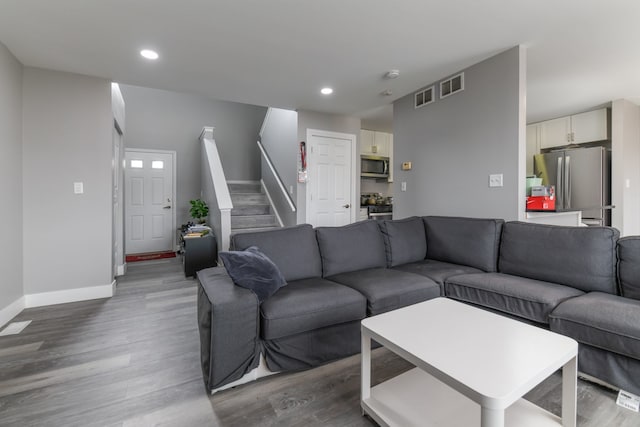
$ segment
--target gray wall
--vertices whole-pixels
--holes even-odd
[[[2,199],[0,206],[0,223],[2,227],[2,243],[0,247],[0,312],[23,296],[22,196],[22,66],[4,45],[0,43],[0,195]]]
[[[297,197],[297,172],[299,147],[297,138],[298,132],[298,112],[289,110],[270,108],[262,129],[261,141],[285,187],[296,204]],[[292,211],[276,180],[264,159],[262,159],[262,179],[285,226],[295,225],[297,221],[297,213]]]
[[[414,108],[414,93],[409,94],[394,103],[394,218],[401,218],[413,215],[451,215],[481,217],[495,217],[513,220],[518,219],[519,189],[520,182],[524,183],[524,147],[524,100],[521,96],[524,84],[521,66],[521,49],[516,47],[465,69],[465,90],[418,109]],[[504,188],[488,188],[488,175],[502,172],[504,179]],[[410,160],[413,164],[412,171],[401,171],[400,164]],[[402,181],[407,182],[407,192],[401,192]]]
[[[113,118],[111,108],[111,89],[109,80],[72,74],[25,67],[23,77],[23,139],[24,279],[25,295],[87,287],[108,285],[112,282],[111,265],[112,223],[111,182],[112,138]],[[73,182],[84,182],[84,194],[76,195],[73,191]]]
[[[302,110],[298,110],[298,141],[306,141],[307,129],[314,129],[351,134],[355,135],[357,144],[356,153],[359,153],[360,135],[361,122],[360,118],[342,115],[331,114]],[[306,223],[306,184],[298,184],[297,201],[298,213],[297,218],[299,223]],[[360,178],[360,162],[356,160],[356,170],[355,174],[357,183],[356,190],[356,195],[360,195]]]
[[[622,236],[640,234],[640,107],[628,100],[622,99],[613,102],[612,107],[612,180],[611,184],[612,196],[612,204],[616,207],[612,211],[612,225],[620,230]]]
[[[201,96],[126,85],[120,85],[126,107],[126,115],[127,127],[125,137],[125,147],[130,148],[173,150],[177,152],[177,217],[178,225],[190,220],[188,200],[201,197],[201,163],[200,158],[201,150],[198,138],[204,126],[214,126],[213,136],[217,144],[227,180],[256,181],[260,180],[260,156],[256,141],[267,108],[250,105],[216,100]]]

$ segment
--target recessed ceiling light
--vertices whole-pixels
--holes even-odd
[[[333,93],[333,89],[328,87],[324,87],[326,88],[322,88],[320,92],[324,95],[329,95]]]
[[[144,49],[140,51],[140,55],[143,57],[147,59],[154,60],[158,59],[159,57],[158,53],[155,51],[147,49]]]
[[[400,76],[400,71],[396,69],[392,69],[387,72],[384,77],[387,79],[394,79]]]

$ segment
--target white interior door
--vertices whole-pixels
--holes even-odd
[[[125,181],[125,248],[126,254],[133,254],[154,252],[169,251],[174,248],[175,231],[175,216],[173,204],[174,196],[174,178],[175,152],[127,149],[126,154]]]
[[[309,146],[308,161],[308,170],[309,178],[307,186],[307,222],[315,226],[336,226],[345,225],[355,221],[355,210],[356,206],[353,200],[355,189],[354,165],[355,135],[333,133],[324,131],[308,130],[307,137]]]

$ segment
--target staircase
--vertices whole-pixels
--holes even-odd
[[[231,233],[233,234],[260,231],[272,229],[280,227],[266,196],[262,191],[260,183],[227,183],[234,208],[231,211]]]

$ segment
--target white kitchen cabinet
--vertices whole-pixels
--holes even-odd
[[[534,174],[534,167],[533,156],[540,153],[540,124],[532,124],[527,126],[526,131],[526,175],[530,176]]]
[[[608,122],[608,113],[606,108],[601,109],[546,121],[538,123],[540,134],[540,148],[546,148],[591,142],[601,141],[609,139]]]
[[[393,134],[387,134],[389,135],[388,144],[388,155],[390,159],[389,164],[389,173],[388,182],[393,182],[394,166],[393,145]]]
[[[362,129],[361,131],[360,148],[361,154],[368,155],[373,155],[385,157],[390,157],[390,152],[389,147],[391,134],[383,132],[380,132]]]
[[[570,144],[571,122],[570,116],[564,117],[546,121],[540,123],[540,148],[547,148],[566,145]]]
[[[571,123],[572,129],[571,142],[577,144],[589,142],[606,140],[609,138],[608,131],[607,108],[596,110],[578,114],[571,116]]]
[[[361,221],[368,219],[368,209],[366,208],[360,208],[359,211],[359,215],[358,220]]]

